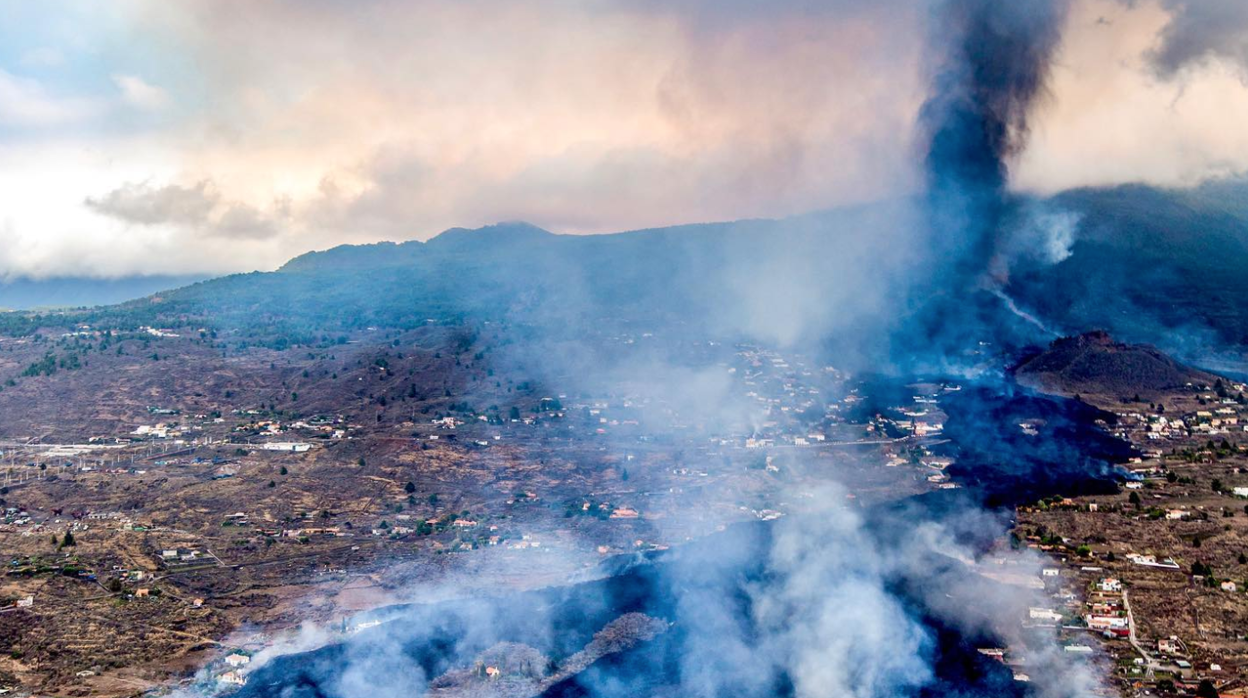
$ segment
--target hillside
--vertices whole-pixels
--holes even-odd
[[[1181,364],[1152,346],[1127,344],[1115,341],[1107,332],[1095,331],[1080,335],[1054,340],[1047,349],[1024,359],[1011,370],[1019,384],[1052,393],[1120,398],[1141,396],[1146,399],[1165,393],[1188,390],[1193,387],[1214,385],[1219,380],[1216,376]]]
[[[689,225],[594,236],[558,235],[524,223],[506,223],[473,230],[453,228],[428,241],[345,246],[299,256],[275,272],[231,275],[107,308],[39,315],[12,313],[0,316],[0,333],[20,336],[42,326],[76,323],[130,330],[143,326],[205,329],[236,345],[324,346],[372,326],[406,330],[432,323],[457,324],[469,319],[527,325],[538,331],[575,336],[588,327],[674,330],[724,339],[752,338],[789,343],[850,337],[861,351],[863,341],[885,346],[890,331],[925,321],[904,289],[939,265],[923,257],[924,241],[916,238],[919,218],[908,202],[893,202],[781,219]],[[1248,346],[1248,225],[1248,183],[1228,180],[1186,191],[1135,186],[1072,190],[1042,202],[1018,202],[1077,213],[1081,221],[1069,255],[1056,264],[1019,262],[1012,269],[1005,289],[1023,310],[1065,333],[1102,327],[1128,342],[1149,342],[1189,359]],[[992,308],[965,307],[963,315],[1005,313],[989,298]],[[1009,334],[993,330],[996,344]]]
[[[1053,203],[1081,214],[1080,232],[1068,258],[1053,266],[1024,270],[1011,278],[1010,292],[1023,303],[1070,332],[1101,326],[1122,339],[1163,344],[1164,348],[1194,356],[1222,344],[1248,345],[1248,250],[1248,181],[1236,178],[1186,190],[1164,190],[1137,185],[1068,191],[1054,198]]]

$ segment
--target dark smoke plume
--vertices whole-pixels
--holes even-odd
[[[930,40],[935,54],[931,92],[920,113],[921,142],[925,143],[926,212],[934,263],[918,290],[920,298],[935,298],[936,308],[923,304],[928,339],[945,339],[948,344],[959,344],[983,325],[967,327],[966,322],[989,322],[984,316],[1001,312],[1000,302],[993,301],[990,309],[976,308],[971,296],[985,289],[995,289],[1001,281],[990,277],[1013,203],[1008,191],[1009,161],[1023,149],[1028,135],[1029,116],[1045,89],[1068,3],[1064,0],[943,0],[938,6]]]

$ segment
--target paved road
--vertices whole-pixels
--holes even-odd
[[[1130,605],[1128,592],[1125,588],[1122,593],[1124,608],[1127,614],[1129,626],[1129,641],[1133,648],[1141,655],[1145,662],[1147,678],[1152,679],[1155,669],[1160,668],[1160,666],[1138,641],[1136,630],[1136,625]]]

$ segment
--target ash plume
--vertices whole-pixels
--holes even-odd
[[[916,297],[937,299],[924,307],[926,338],[958,342],[982,327],[966,327],[959,317],[987,323],[999,307],[968,314],[966,306],[977,291],[999,289],[1003,281],[990,272],[1001,264],[993,259],[1002,254],[1007,220],[1014,202],[1008,190],[1010,159],[1020,153],[1027,141],[1031,111],[1044,94],[1068,5],[1065,0],[1022,0],[1013,3],[990,0],[945,0],[938,6],[930,40],[935,64],[930,93],[920,113],[919,126],[924,144],[925,208],[932,265]]]

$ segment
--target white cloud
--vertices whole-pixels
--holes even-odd
[[[170,97],[162,88],[152,85],[137,76],[116,74],[111,77],[121,91],[123,99],[129,105],[145,111],[159,111],[168,107],[170,103]]]
[[[79,123],[99,114],[101,109],[94,101],[80,98],[64,98],[53,95],[37,80],[15,75],[0,68],[0,126],[24,128],[42,128]]]

